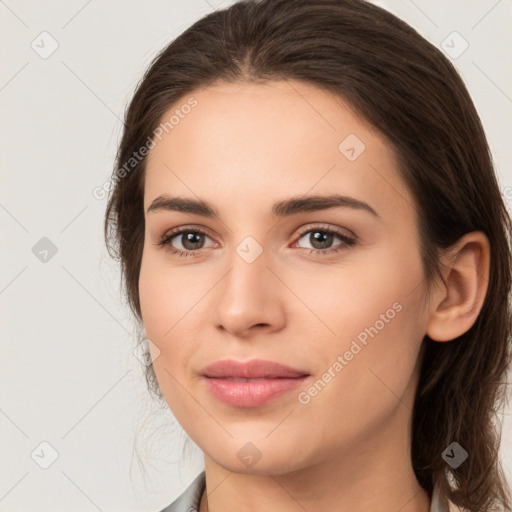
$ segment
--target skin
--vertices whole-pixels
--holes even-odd
[[[217,84],[191,94],[199,103],[149,152],[145,180],[144,201],[146,230],[139,285],[142,314],[147,336],[161,352],[153,350],[155,372],[164,397],[179,423],[204,453],[207,490],[199,509],[217,512],[326,510],[428,512],[431,500],[416,479],[410,459],[411,417],[420,364],[420,348],[425,334],[442,343],[467,331],[476,319],[485,295],[489,260],[488,241],[482,233],[469,233],[443,256],[445,284],[437,283],[428,297],[420,255],[415,202],[400,177],[393,149],[387,140],[338,97],[307,84],[294,81],[277,81],[264,84]],[[225,357],[243,361],[258,358],[279,362],[311,374],[300,388],[252,410],[225,405],[209,393],[198,373],[207,365]],[[379,216],[360,209],[341,207],[301,213],[281,219],[271,215],[272,203],[294,196],[325,195],[336,192],[368,203]],[[402,307],[362,348],[306,405],[298,400],[298,392],[307,390],[324,375],[364,329],[374,325],[395,303]],[[164,193],[210,202],[220,213],[219,219],[175,211],[146,211],[155,198]],[[172,228],[202,227],[209,233],[196,243],[196,256],[180,256],[157,244]],[[351,247],[336,237],[322,249],[305,228],[335,228],[357,239]],[[365,143],[365,150],[352,162],[337,147],[351,133]],[[263,252],[250,264],[235,251],[247,236],[253,237]],[[236,454],[249,441],[262,457],[250,468]],[[192,247],[178,234],[171,243],[178,249]],[[325,251],[336,247],[342,250],[326,255],[309,253],[312,247]]]

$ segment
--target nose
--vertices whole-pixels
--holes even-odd
[[[282,329],[286,321],[285,308],[283,297],[286,290],[273,271],[268,268],[269,259],[264,251],[254,261],[246,260],[235,251],[230,260],[231,268],[216,288],[214,321],[217,328],[240,338],[250,337],[254,333],[261,333],[263,329],[268,333],[276,332]]]

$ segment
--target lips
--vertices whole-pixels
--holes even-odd
[[[262,379],[293,378],[302,377],[309,374],[307,372],[295,369],[275,362],[263,360],[256,359],[246,362],[239,362],[232,360],[224,360],[218,361],[204,368],[201,375],[212,378],[239,379]]]
[[[213,363],[202,370],[201,375],[208,391],[216,398],[225,404],[235,407],[259,407],[274,399],[295,389],[309,376],[307,372],[289,367],[275,362],[262,360],[253,360],[246,362],[239,362],[232,360],[223,360]]]

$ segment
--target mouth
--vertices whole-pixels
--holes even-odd
[[[253,380],[260,379],[297,378],[309,374],[305,371],[293,368],[276,362],[258,359],[242,362],[229,359],[220,360],[204,368],[201,372],[202,376],[213,378],[236,379],[236,378]]]
[[[208,366],[200,373],[209,392],[217,399],[230,406],[244,408],[261,406],[276,398],[292,391],[302,384],[310,375],[309,373],[270,361],[258,360],[253,360],[246,362],[239,362],[232,360],[221,360]]]

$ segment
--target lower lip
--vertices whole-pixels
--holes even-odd
[[[307,376],[295,378],[278,378],[262,380],[237,381],[219,378],[204,378],[208,390],[217,398],[222,402],[228,405],[236,407],[258,407],[276,398],[292,391],[303,383]]]

